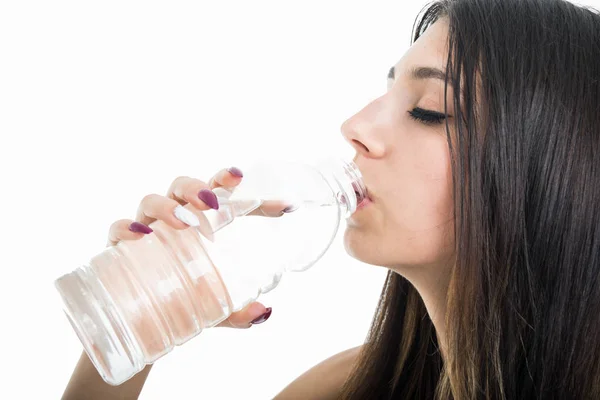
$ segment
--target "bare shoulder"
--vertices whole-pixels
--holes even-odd
[[[274,400],[310,399],[313,400],[337,399],[341,388],[352,368],[362,346],[357,346],[334,355],[311,368],[292,382],[279,393]]]

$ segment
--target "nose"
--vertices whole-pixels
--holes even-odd
[[[381,158],[385,153],[385,147],[381,130],[382,127],[377,122],[378,113],[382,111],[378,109],[377,99],[351,117],[342,124],[341,129],[342,134],[346,140],[350,143],[357,153],[368,158]]]

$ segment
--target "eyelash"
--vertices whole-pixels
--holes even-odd
[[[428,111],[418,107],[408,112],[411,118],[427,125],[434,125],[441,124],[446,117],[444,114]]]

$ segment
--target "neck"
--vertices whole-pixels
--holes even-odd
[[[437,265],[424,267],[405,266],[394,268],[393,269],[409,281],[415,288],[421,297],[423,301],[429,316],[434,326],[442,355],[445,359],[446,349],[445,321],[446,311],[446,303],[450,277],[451,268],[448,266]]]

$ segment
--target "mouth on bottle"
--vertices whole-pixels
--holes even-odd
[[[362,188],[357,184],[354,181],[352,184],[357,201],[357,205],[359,205],[365,201],[366,200],[370,200],[367,192],[366,188]]]

